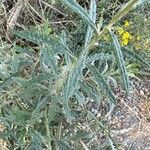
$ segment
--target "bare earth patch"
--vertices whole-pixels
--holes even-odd
[[[112,134],[121,148],[121,149],[126,150],[130,149],[131,150],[150,150],[150,80],[146,80],[144,81],[139,82],[141,83],[136,82],[134,83],[136,88],[132,91],[130,93],[130,97],[126,99],[123,92],[119,91],[118,92],[118,99],[120,99],[120,101],[117,106],[116,105],[111,115],[108,119],[109,125],[110,125],[112,130]]]

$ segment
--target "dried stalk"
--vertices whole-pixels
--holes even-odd
[[[14,30],[15,25],[16,26],[18,18],[25,4],[28,3],[29,0],[18,0],[16,4],[14,6],[10,11],[10,16],[8,17],[6,26],[7,28],[6,36],[9,41],[11,41],[10,38],[11,35],[10,32],[13,28]]]
[[[13,29],[14,28],[18,18],[23,7],[23,2],[24,4],[23,0],[18,0],[18,1],[15,5],[11,10],[10,16],[9,17],[7,21],[7,31],[9,31]]]

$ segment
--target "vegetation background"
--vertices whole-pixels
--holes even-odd
[[[149,83],[150,63],[150,13],[149,15],[150,4],[148,0],[64,0],[0,0],[0,139],[0,149],[25,150],[72,150],[94,150],[125,149],[121,143],[118,143],[113,134],[109,118],[113,112],[114,106],[115,108],[122,99],[118,96],[118,89],[122,90],[126,99],[132,95],[129,93],[135,89],[134,82],[137,79],[139,83],[143,78]],[[148,109],[150,111],[150,105],[148,101]],[[130,150],[130,144],[126,146]],[[141,148],[146,150],[146,147]]]

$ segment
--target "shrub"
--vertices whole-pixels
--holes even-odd
[[[5,49],[1,45],[1,54],[0,75],[1,81],[0,85],[1,93],[1,122],[4,127],[1,137],[7,140],[10,149],[50,149],[64,149],[64,150],[88,148],[93,149],[99,149],[103,147],[103,145],[99,145],[97,138],[98,132],[104,132],[105,137],[109,142],[112,149],[118,149],[118,147],[111,136],[105,120],[102,115],[99,117],[94,115],[91,110],[87,106],[88,99],[94,101],[96,105],[105,105],[105,109],[109,110],[117,101],[113,89],[116,85],[116,78],[121,79],[124,89],[128,95],[130,86],[128,70],[125,60],[130,60],[131,58],[133,62],[139,63],[144,66],[148,66],[150,65],[134,52],[126,47],[121,47],[117,38],[113,30],[113,25],[123,16],[133,8],[134,4],[139,0],[131,0],[113,17],[108,25],[104,26],[103,23],[102,18],[96,22],[96,4],[95,0],[91,0],[90,8],[88,12],[81,7],[78,3],[73,0],[62,0],[62,3],[69,7],[81,17],[86,25],[85,38],[84,42],[79,47],[78,53],[72,51],[73,47],[72,41],[69,39],[70,35],[64,31],[57,35],[52,33],[48,34],[44,31],[49,31],[49,27],[39,31],[36,31],[32,29],[21,31],[16,30],[12,31],[17,37],[25,40],[25,43],[31,42],[33,47],[27,47],[14,43],[13,47],[7,48],[7,59],[3,60]],[[101,41],[101,39],[106,33],[111,39],[109,43]]]

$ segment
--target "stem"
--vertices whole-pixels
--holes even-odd
[[[62,126],[62,122],[61,120],[59,127],[58,136],[59,140],[61,137],[61,132]]]
[[[131,10],[132,10],[133,6],[139,1],[137,0],[132,0],[128,2],[127,3],[127,4],[115,15],[107,26],[106,24],[106,28],[105,26],[100,33],[94,37],[90,44],[89,44],[88,48],[89,50],[95,46],[96,44],[106,32],[110,29],[111,29],[111,28],[113,25],[114,24],[121,18]]]
[[[52,150],[52,144],[51,146],[52,139],[50,135],[49,125],[48,120],[47,113],[46,111],[45,118],[46,131],[48,139],[48,150]]]
[[[85,150],[89,150],[89,149],[86,145],[81,139],[80,142],[81,143]]]

